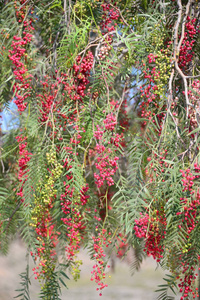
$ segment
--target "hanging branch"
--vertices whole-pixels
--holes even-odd
[[[188,88],[187,81],[186,77],[181,70],[178,65],[178,59],[180,51],[180,48],[182,44],[184,38],[185,30],[185,25],[187,17],[188,16],[191,3],[191,0],[189,0],[186,6],[186,9],[184,17],[182,21],[181,36],[177,46],[178,36],[178,30],[180,23],[180,22],[182,15],[182,7],[181,0],[179,0],[177,1],[179,8],[178,20],[177,22],[175,32],[175,46],[174,55],[175,67],[178,72],[182,78],[184,83],[185,90],[186,108],[186,115],[188,119],[189,110],[189,106],[193,107],[193,105],[189,102],[188,93]]]

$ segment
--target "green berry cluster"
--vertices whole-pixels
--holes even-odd
[[[61,176],[63,170],[63,166],[59,163],[57,162],[56,157],[56,153],[55,151],[51,149],[49,153],[46,154],[48,164],[52,167],[50,171],[50,174],[45,176],[45,181],[41,189],[41,185],[39,186],[38,187],[37,192],[38,196],[34,195],[35,200],[34,202],[35,206],[32,212],[32,221],[31,226],[36,227],[38,220],[39,216],[44,213],[44,210],[48,209],[48,207],[51,203],[53,198],[57,191],[58,190],[54,189],[54,184],[57,179]]]

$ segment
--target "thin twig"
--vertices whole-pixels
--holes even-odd
[[[175,129],[176,129],[177,136],[181,141],[185,147],[186,147],[185,143],[180,136],[178,129],[178,127],[174,117],[171,111],[169,109],[169,113],[175,125]]]
[[[103,78],[106,86],[107,92],[107,103],[109,106],[109,89],[105,76],[103,71],[103,67],[101,67],[102,73]]]
[[[67,26],[67,4],[66,0],[64,0],[64,9],[63,7],[64,11],[64,17],[65,23]]]
[[[181,45],[182,45],[183,40],[185,36],[185,22],[186,24],[187,17],[189,13],[189,9],[191,4],[191,0],[189,0],[186,6],[185,16],[184,17],[182,22],[182,26],[181,37],[179,41],[177,49],[177,53],[179,54]],[[181,0],[178,0],[179,9],[180,7],[182,12],[182,7]]]
[[[184,17],[182,23],[182,30],[180,39],[178,44],[177,45],[178,37],[178,29],[181,21],[182,11],[182,5],[181,0],[177,0],[177,1],[179,8],[178,18],[177,23],[175,27],[175,37],[174,46],[175,44],[174,55],[175,67],[178,72],[181,76],[183,80],[184,84],[185,91],[186,107],[186,113],[188,118],[189,110],[189,106],[194,106],[189,102],[188,93],[188,88],[187,81],[186,77],[178,65],[178,60],[181,46],[184,38],[185,32],[185,25],[187,17],[189,13],[189,9],[191,4],[191,0],[189,0],[186,6],[185,16]]]
[[[170,107],[172,100],[172,83],[174,76],[174,67],[171,72],[170,78],[169,81],[169,89],[168,96],[167,100],[168,98],[167,109],[170,109]]]
[[[70,21],[71,7],[71,0],[69,0],[68,9],[68,22],[67,26],[68,28],[68,32],[70,35]]]
[[[1,158],[2,171],[3,174],[5,171],[5,167],[2,159]]]
[[[200,77],[200,73],[199,75],[189,76],[185,76],[185,78],[196,78]]]
[[[194,105],[189,102],[188,93],[188,88],[187,81],[186,77],[179,67],[178,64],[177,60],[176,62],[175,60],[175,67],[178,72],[181,76],[183,80],[184,84],[185,92],[186,106],[187,106],[186,108],[187,112],[187,116],[188,118],[189,110],[189,106],[194,107]]]

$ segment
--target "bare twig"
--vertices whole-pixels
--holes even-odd
[[[177,60],[176,62],[175,60],[175,65],[176,69],[181,76],[183,80],[184,84],[185,92],[186,106],[187,106],[186,108],[187,112],[187,116],[188,118],[189,110],[189,106],[194,107],[193,104],[192,105],[189,101],[188,94],[188,88],[187,81],[186,77],[179,67],[178,64]]]
[[[54,59],[53,57],[54,60],[53,65],[54,65],[54,69],[56,69],[57,63],[57,53],[56,49],[58,37],[59,37],[60,31],[58,31],[56,35],[55,40],[53,46]]]
[[[68,33],[70,33],[70,21],[71,7],[71,0],[69,0],[68,7],[68,26],[67,24],[68,29]]]
[[[64,17],[65,23],[67,26],[67,4],[66,0],[64,0],[64,9],[63,7],[64,11]]]
[[[107,103],[109,106],[109,89],[105,76],[103,71],[103,67],[101,68],[102,70],[102,75],[106,86],[107,92]]]
[[[2,159],[1,158],[2,171],[3,174],[5,171],[5,167]]]
[[[178,58],[180,50],[180,48],[182,44],[184,38],[185,32],[185,25],[187,17],[189,13],[189,9],[191,4],[191,0],[189,0],[186,6],[185,16],[184,17],[182,22],[182,26],[181,37],[178,44],[176,51],[175,66],[176,69],[181,76],[183,80],[184,84],[185,91],[186,107],[186,112],[188,118],[189,110],[189,106],[193,106],[194,105],[190,104],[188,96],[188,88],[187,81],[186,77],[179,67],[178,64]],[[182,7],[181,0],[176,1],[178,2],[179,10],[181,13],[182,15]],[[178,36],[178,31],[177,34]]]
[[[177,2],[179,9],[178,13],[178,17],[174,30],[174,48],[173,59],[172,63],[174,63],[175,68],[178,72],[179,74],[182,78],[184,83],[185,92],[186,106],[187,116],[188,118],[189,110],[189,106],[193,106],[189,101],[188,95],[188,91],[187,78],[191,78],[189,77],[184,75],[184,74],[178,65],[178,60],[181,46],[184,38],[185,30],[185,25],[187,17],[189,13],[189,9],[191,4],[191,0],[189,0],[186,6],[186,9],[184,17],[182,23],[182,27],[181,36],[179,42],[178,41],[178,32],[181,21],[183,10],[181,0],[177,0]],[[172,70],[169,82],[169,86],[168,105],[168,109],[170,108],[170,104],[172,99],[172,83],[174,75],[174,69],[172,69]]]
[[[200,73],[199,75],[189,76],[185,76],[185,78],[196,78],[200,77]]]
[[[184,146],[186,146],[185,143],[180,136],[178,129],[178,127],[174,117],[171,111],[169,109],[169,113],[175,125],[176,133],[177,133],[177,137],[180,139]]]
[[[182,22],[182,26],[181,37],[178,44],[177,50],[177,54],[179,54],[180,50],[180,48],[182,44],[185,34],[185,25],[187,17],[189,13],[189,9],[191,4],[191,0],[189,0],[186,6],[185,16],[184,17]],[[181,14],[182,12],[182,7],[181,0],[178,0],[179,9],[181,10]]]
[[[170,109],[170,107],[172,100],[172,83],[174,75],[174,67],[171,72],[170,78],[169,81],[169,87],[168,98],[167,109]]]
[[[178,156],[182,156],[181,160],[182,158],[182,161],[184,157],[189,150],[190,149],[186,149],[185,151],[177,155]]]

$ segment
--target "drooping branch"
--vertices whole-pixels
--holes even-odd
[[[189,110],[189,106],[194,106],[189,102],[188,93],[188,86],[186,77],[178,65],[178,62],[180,50],[184,38],[185,32],[185,25],[189,11],[191,3],[191,0],[189,0],[186,6],[186,9],[183,20],[182,21],[181,32],[181,36],[178,43],[178,31],[181,20],[183,10],[181,0],[177,0],[177,1],[179,8],[178,18],[176,26],[174,36],[175,34],[175,39],[174,46],[175,44],[174,52],[174,56],[175,67],[178,72],[182,78],[184,83],[185,92],[186,106],[186,115],[188,118]]]

